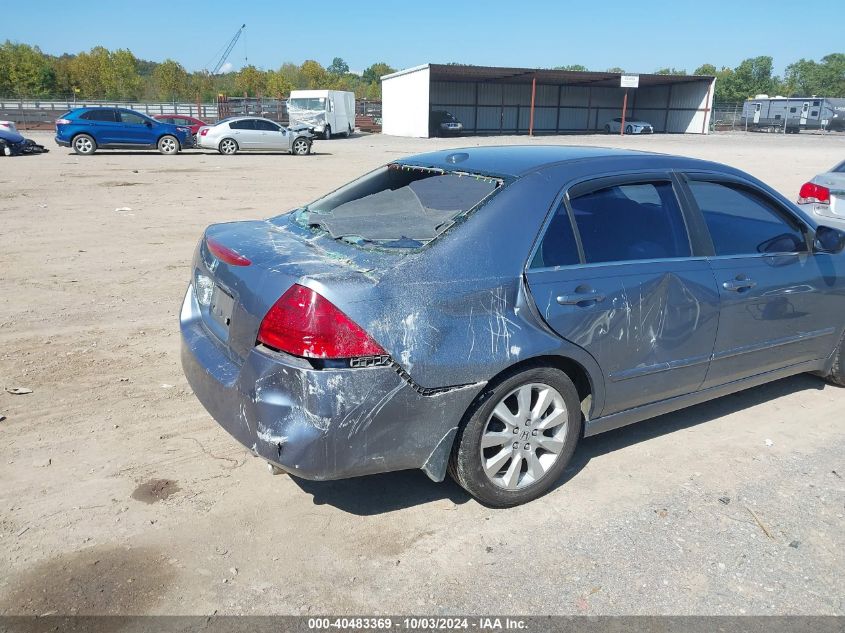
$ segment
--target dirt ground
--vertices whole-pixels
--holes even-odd
[[[586,440],[561,484],[542,500],[511,510],[490,510],[470,499],[454,483],[434,484],[418,471],[318,484],[274,475],[218,427],[191,394],[180,368],[177,312],[189,277],[189,260],[202,230],[208,223],[268,216],[295,207],[389,159],[434,148],[477,144],[556,143],[626,146],[718,160],[752,172],[792,198],[806,179],[845,158],[845,136],[721,134],[709,136],[515,138],[421,140],[366,136],[317,143],[315,156],[259,155],[222,156],[192,150],[170,158],[153,152],[103,152],[84,158],[56,146],[48,132],[28,133],[51,148],[49,155],[0,160],[0,387],[32,389],[27,395],[0,394],[0,614],[422,613],[440,614],[845,614],[845,390],[827,386],[814,376],[799,376]]]

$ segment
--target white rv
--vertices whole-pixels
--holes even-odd
[[[349,135],[355,130],[355,96],[353,92],[328,90],[292,90],[287,103],[290,127],[304,125],[313,128],[315,133],[321,133],[326,140],[337,134]]]

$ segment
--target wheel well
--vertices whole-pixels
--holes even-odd
[[[589,374],[581,364],[569,358],[553,355],[530,358],[519,362],[507,368],[492,378],[488,384],[496,383],[511,375],[532,367],[542,366],[556,368],[566,374],[572,381],[576,389],[583,408],[584,404],[593,394],[593,389]]]

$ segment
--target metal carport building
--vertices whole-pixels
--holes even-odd
[[[429,113],[436,110],[448,110],[464,124],[465,132],[473,134],[555,134],[601,132],[608,120],[621,116],[626,89],[621,87],[622,74],[609,72],[584,72],[542,69],[426,64],[382,76],[382,130],[385,134],[413,137],[429,137]],[[626,118],[644,119],[652,124],[656,132],[704,134],[708,132],[713,99],[715,77],[704,76],[639,74],[639,87],[628,89]]]

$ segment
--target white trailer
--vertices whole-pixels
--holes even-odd
[[[290,128],[300,124],[313,128],[314,132],[322,134],[325,139],[330,139],[332,135],[342,134],[349,136],[355,129],[355,96],[352,91],[316,90],[292,90],[287,103]]]

